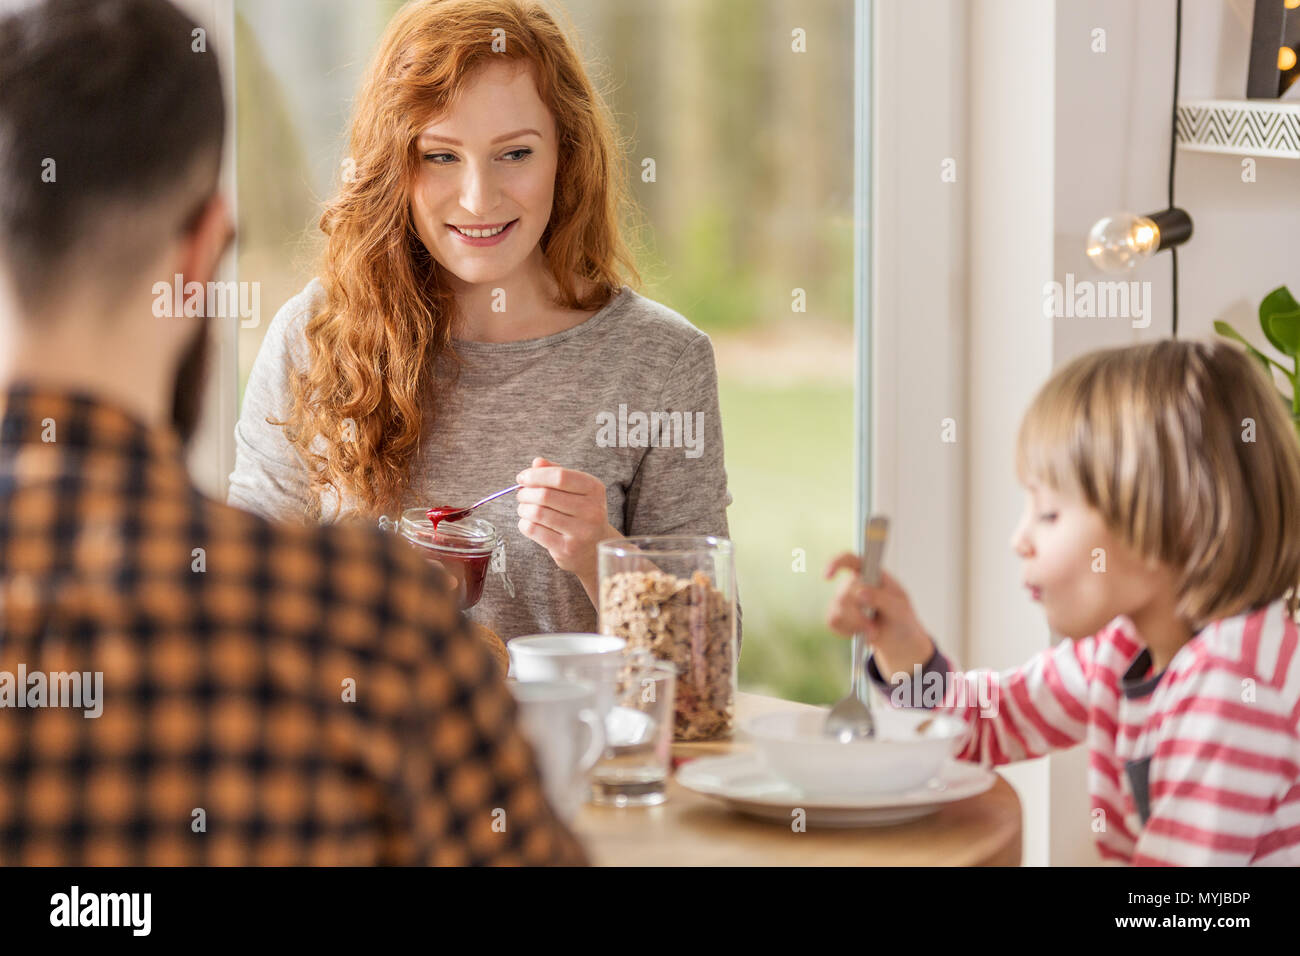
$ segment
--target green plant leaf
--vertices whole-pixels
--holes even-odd
[[[1269,340],[1282,343],[1278,347],[1286,354],[1293,357],[1300,355],[1300,304],[1294,310],[1286,312],[1273,312],[1268,319],[1268,326],[1272,333]]]
[[[1253,346],[1227,322],[1216,320],[1213,324],[1217,333],[1226,338],[1234,340],[1245,346],[1249,354],[1261,363],[1271,382],[1272,379],[1271,360],[1265,355]]]
[[[1285,285],[1273,290],[1264,297],[1260,304],[1258,312],[1262,330],[1273,346],[1283,353],[1294,356],[1295,352],[1287,349],[1282,341],[1276,338],[1271,328],[1271,316],[1280,313],[1291,313],[1300,310],[1300,305]]]
[[[1222,336],[1235,340],[1243,344],[1250,344],[1228,323],[1217,319],[1213,324],[1215,331]]]

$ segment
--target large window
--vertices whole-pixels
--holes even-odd
[[[590,70],[609,100],[629,149],[627,174],[646,226],[636,238],[645,294],[675,309],[712,336],[719,367],[723,423],[745,635],[740,674],[742,688],[818,703],[842,696],[848,672],[845,646],[830,637],[822,621],[832,587],[820,575],[831,554],[855,542],[856,460],[854,294],[855,0],[682,0],[653,4],[629,0],[555,0],[575,28]],[[388,0],[235,0],[238,119],[239,277],[261,282],[264,317],[257,327],[241,329],[238,350],[240,394],[271,314],[310,279],[319,245],[316,217],[337,178],[351,102],[373,45],[397,4]],[[654,159],[654,181],[642,178],[646,158]]]

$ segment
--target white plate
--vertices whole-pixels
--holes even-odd
[[[808,826],[845,828],[888,825],[917,819],[936,812],[945,804],[987,792],[996,781],[996,773],[967,761],[949,760],[926,786],[903,792],[852,795],[808,794],[774,776],[753,752],[695,759],[682,765],[676,772],[676,781],[689,790],[721,801],[735,811],[789,824],[795,808],[803,808]]]

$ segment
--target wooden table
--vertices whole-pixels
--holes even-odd
[[[857,829],[808,829],[800,834],[779,823],[755,819],[730,811],[720,802],[691,792],[669,779],[666,803],[650,808],[614,808],[583,805],[573,826],[596,864],[613,866],[900,865],[914,866],[1021,865],[1021,807],[1014,789],[999,775],[994,786],[983,794],[945,805],[935,814],[908,823]],[[810,708],[804,704],[740,692],[736,710],[739,719],[774,710]],[[674,757],[686,758],[750,750],[748,742],[737,742],[674,744]]]

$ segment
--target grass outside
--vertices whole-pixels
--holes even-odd
[[[739,672],[741,689],[816,704],[831,704],[846,692],[850,667],[848,643],[834,636],[823,622],[834,585],[821,575],[833,554],[853,547],[853,386],[802,382],[781,387],[725,378],[720,379],[720,398],[729,486],[734,501],[729,510],[730,533],[736,547],[738,591],[743,610],[743,641]],[[797,570],[802,549],[804,570]]]

